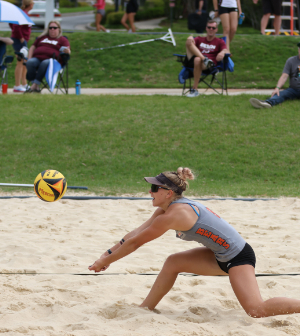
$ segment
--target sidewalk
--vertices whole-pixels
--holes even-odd
[[[171,89],[155,88],[108,88],[81,88],[81,94],[86,95],[157,95],[178,96],[182,96],[182,89],[180,88]],[[244,94],[251,95],[263,95],[270,96],[273,90],[274,89],[228,89],[228,95],[232,96]],[[203,95],[209,95],[216,94],[213,90],[199,89],[199,93]],[[8,94],[21,95],[23,93],[14,93],[12,89],[8,89]],[[75,88],[69,88],[69,94],[75,94]],[[44,89],[41,94],[51,94],[48,90]],[[63,94],[60,91],[59,94]]]

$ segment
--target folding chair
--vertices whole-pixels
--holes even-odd
[[[1,83],[1,87],[3,83],[8,83],[7,66],[7,64],[12,63],[14,58],[13,56],[5,56],[6,52],[6,45],[4,42],[0,41],[0,67]]]
[[[55,94],[57,94],[59,90],[64,94],[68,94],[68,87],[69,89],[68,82],[68,62],[70,58],[70,54],[62,53],[61,52],[60,57],[62,61],[62,67],[58,74],[57,82],[55,85]],[[44,78],[41,84],[41,91],[45,88],[49,90],[52,93],[47,82]]]
[[[199,83],[203,82],[207,86],[207,90],[210,88],[218,94],[223,95],[225,91],[228,96],[227,77],[226,73],[228,69],[231,73],[234,69],[229,66],[232,62],[230,58],[230,54],[225,54],[223,61],[217,63],[217,65],[213,67],[209,70],[204,70],[201,75]],[[183,84],[182,96],[188,94],[192,87],[192,81],[194,69],[190,68],[184,66],[184,60],[187,55],[177,54],[172,54],[177,57],[177,61],[183,64],[181,71],[178,76],[179,83]],[[218,75],[221,74],[222,77],[219,81]],[[187,86],[187,80],[190,81]],[[210,81],[209,81],[210,75],[211,77]]]

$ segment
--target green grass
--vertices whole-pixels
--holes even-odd
[[[190,195],[247,196],[298,196],[300,151],[299,144],[299,132],[300,122],[297,101],[291,101],[270,110],[256,110],[249,105],[249,96],[205,96],[189,100],[183,97],[151,96],[33,96],[1,96],[0,181],[8,183],[32,183],[39,172],[46,169],[57,169],[65,175],[69,185],[87,185],[91,191],[104,194],[117,194],[147,192],[149,186],[143,182],[143,177],[155,175],[165,170],[173,170],[180,166],[193,168],[199,177],[191,183]]]
[[[175,34],[177,46],[175,47],[170,43],[162,41],[157,41],[118,48],[88,52],[87,49],[113,46],[161,37],[164,34],[152,35],[144,35],[120,33],[109,33],[85,32],[80,33],[71,33],[67,34],[71,44],[72,53],[69,65],[69,85],[74,88],[77,78],[81,81],[83,87],[123,88],[127,87],[146,88],[180,88],[177,77],[182,65],[177,62],[172,53],[185,53],[185,42],[188,34]],[[228,74],[228,83],[230,88],[273,88],[281,74],[286,58],[297,54],[297,38],[288,36],[241,35],[235,37],[231,45],[232,58],[235,63],[235,71]],[[14,86],[14,74],[15,60],[9,68],[9,87]],[[38,34],[33,33],[29,42],[30,46]],[[8,53],[13,54],[12,47],[8,46]]]
[[[74,13],[90,11],[94,11],[95,9],[95,7],[89,6],[84,6],[80,7],[74,7],[66,8],[60,7],[59,9],[60,13],[64,14],[67,13]]]

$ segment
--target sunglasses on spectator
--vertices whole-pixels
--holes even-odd
[[[170,189],[162,187],[161,187],[157,185],[152,184],[151,187],[151,192],[155,193],[158,192],[159,189],[162,188],[160,189],[170,190]]]
[[[214,29],[212,30],[218,29],[216,27],[208,26],[205,28],[210,29]]]
[[[53,29],[57,30],[55,29],[59,29],[59,27],[50,26],[49,29],[49,30]]]

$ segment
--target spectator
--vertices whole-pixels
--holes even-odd
[[[62,32],[60,24],[58,21],[50,21],[46,30],[35,41],[29,50],[27,65],[27,79],[33,83],[30,89],[27,90],[26,93],[40,93],[41,91],[39,87],[46,73],[50,58],[54,58],[60,61],[60,52],[70,54],[70,45],[68,40],[66,37],[62,36]]]
[[[220,0],[218,4],[218,0],[213,0],[214,9],[215,13],[215,19],[218,15],[221,20],[223,30],[223,34],[226,38],[227,49],[230,50],[230,43],[233,39],[237,29],[238,23],[238,18],[242,12],[240,0]]]
[[[206,13],[206,5],[205,0],[196,0],[195,2],[195,6],[196,12],[197,14],[202,15],[204,13]]]
[[[256,108],[270,108],[276,105],[284,102],[285,100],[300,99],[300,42],[297,44],[298,48],[298,55],[289,58],[286,62],[284,67],[283,72],[277,83],[276,87],[273,92],[270,98],[264,101],[261,101],[255,98],[250,98],[250,103]],[[289,77],[289,88],[281,91],[279,91],[284,84]]]
[[[125,27],[128,32],[129,33],[136,32],[135,26],[134,23],[134,19],[139,7],[137,0],[129,0],[126,7],[126,12],[123,16],[121,20],[121,24]],[[128,19],[131,28],[130,29],[126,22]]]
[[[106,12],[105,11],[105,7],[106,5],[105,0],[97,0],[97,2],[92,6],[96,7],[97,12],[96,13],[96,30],[99,31],[101,30],[108,33],[111,31],[107,29],[101,24],[102,17],[103,19],[104,17]]]
[[[187,94],[187,97],[195,97],[199,95],[197,88],[201,76],[202,70],[205,70],[215,65],[224,58],[225,54],[228,53],[225,42],[221,38],[216,38],[217,28],[217,23],[213,20],[208,20],[206,27],[206,37],[201,37],[199,36],[194,39],[192,36],[189,36],[186,42],[186,51],[187,55],[184,64],[187,67],[194,68],[194,83],[192,88],[189,94]]]
[[[263,14],[263,16],[261,20],[261,34],[265,36],[265,31],[269,21],[270,15],[273,14],[275,16],[273,25],[275,31],[275,35],[279,35],[280,34],[281,22],[281,12],[282,0],[262,0]],[[256,4],[258,3],[258,0],[253,0],[253,3]]]
[[[29,40],[31,32],[31,26],[27,25],[9,24],[12,30],[11,37],[13,41],[13,46],[14,50],[18,53],[23,47],[27,47],[27,43]],[[15,84],[13,92],[25,92],[27,88],[26,75],[26,66],[24,66],[24,59],[17,57],[17,64],[15,70]],[[33,0],[23,0],[21,8],[26,14],[32,9],[34,4]]]

